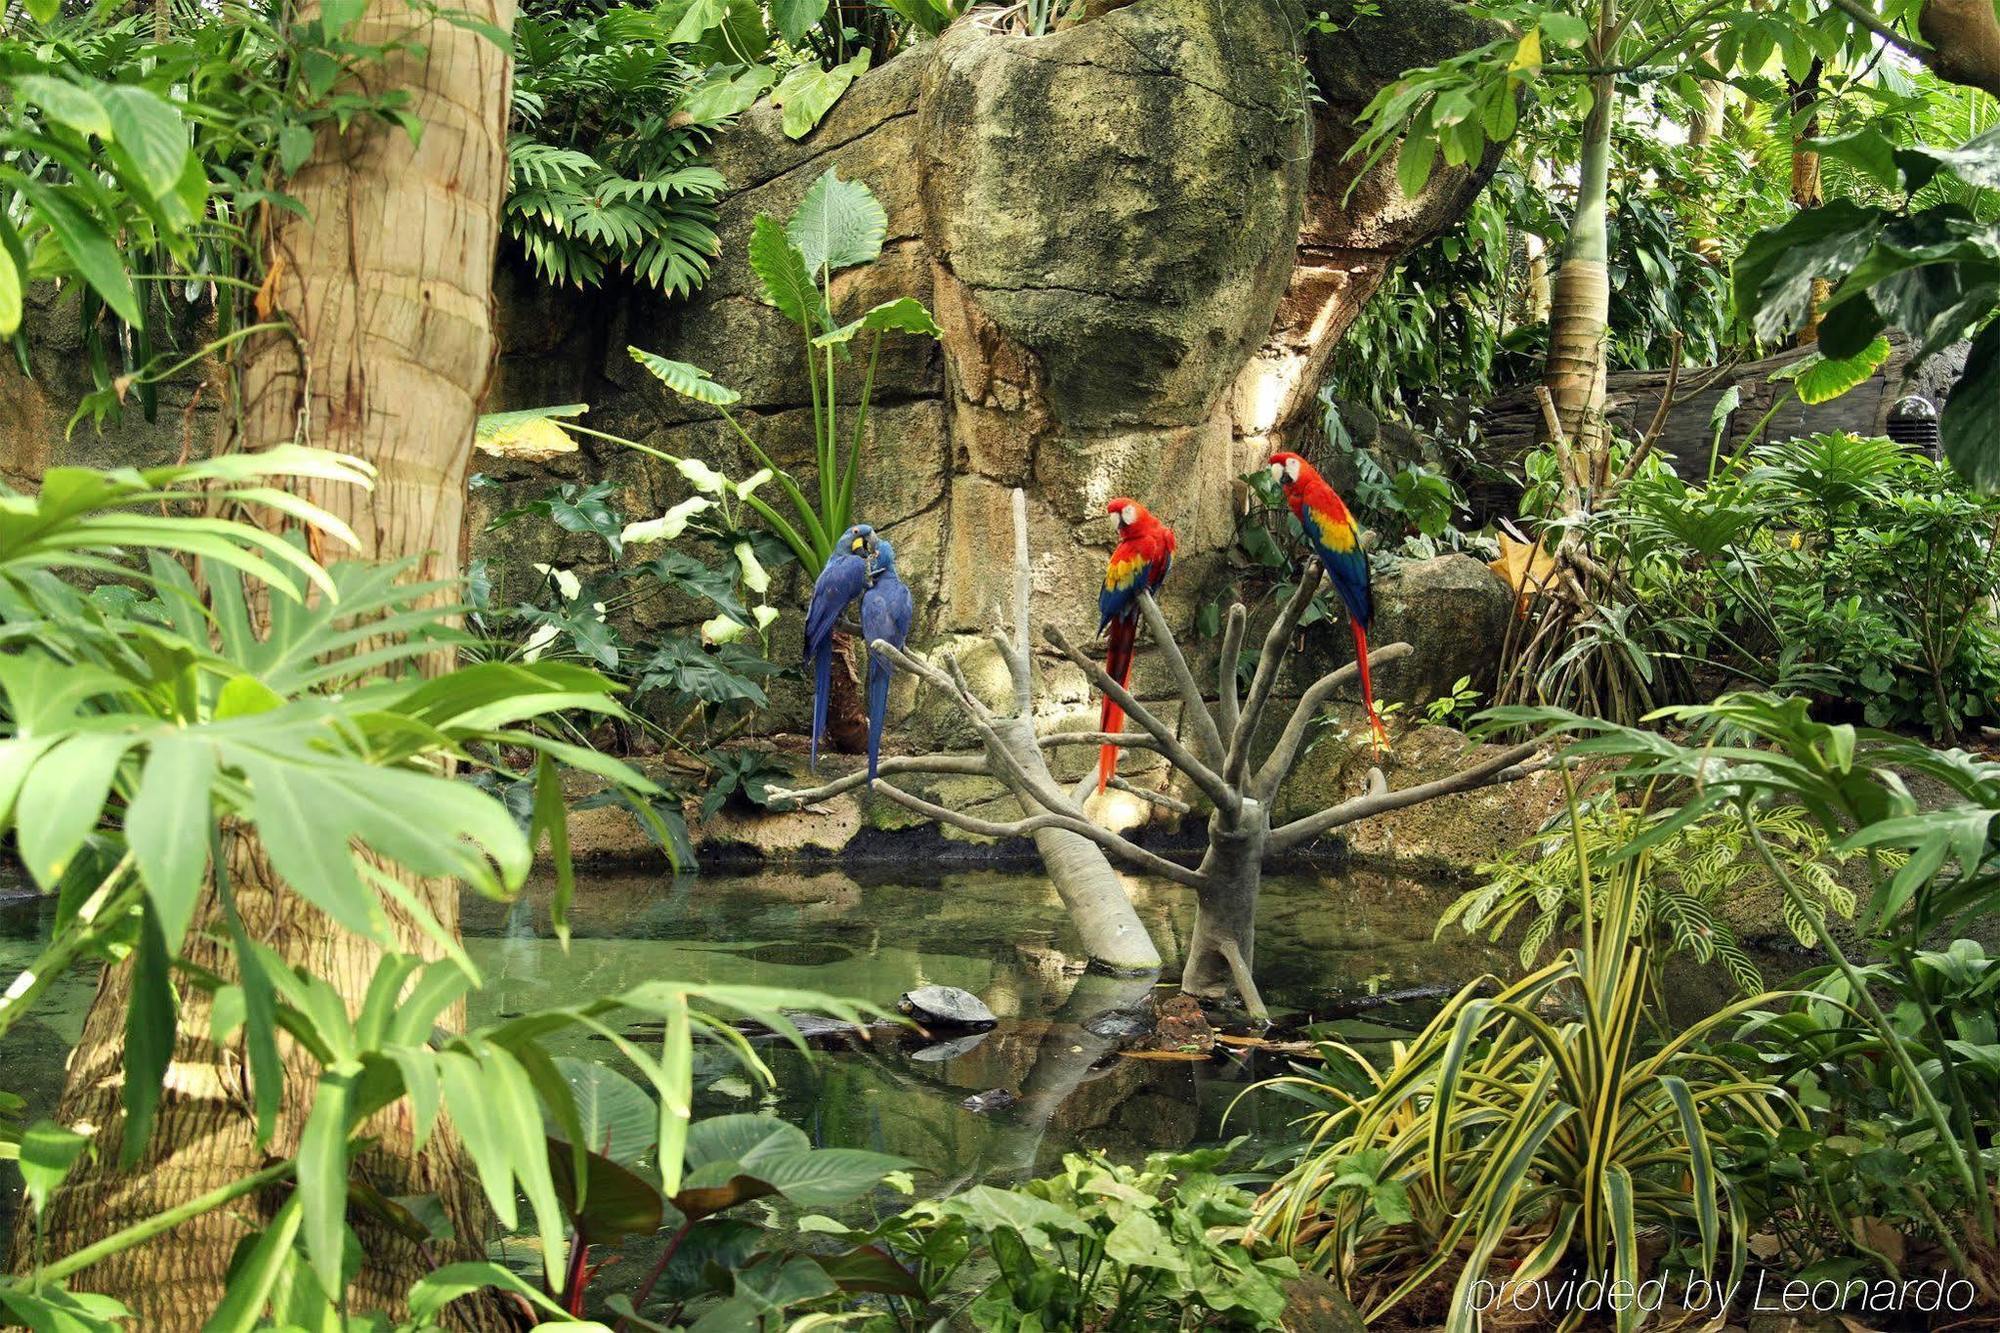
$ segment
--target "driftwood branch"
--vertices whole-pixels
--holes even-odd
[[[1323,676],[1305,691],[1253,783],[1257,798],[1268,803],[1275,799],[1279,789],[1292,770],[1305,737],[1319,711],[1337,690],[1359,678],[1359,666],[1358,662],[1347,664]],[[1413,650],[1409,644],[1400,642],[1371,649],[1368,659],[1372,670],[1409,656]]]
[[[1224,631],[1217,675],[1218,711],[1223,734],[1233,737],[1240,724],[1240,707],[1237,665],[1247,627],[1247,610],[1241,602],[1234,602],[1230,607]]]
[[[1138,595],[1141,609],[1157,645],[1167,660],[1181,696],[1184,730],[1191,734],[1196,750],[1207,764],[1220,768],[1226,757],[1224,744],[1187,661],[1164,616],[1150,592],[1142,590]]]
[[[952,810],[879,781],[875,789],[912,811],[974,835],[1003,839],[1028,836],[1046,828],[1079,834],[1146,872],[1198,889],[1206,883],[1205,877],[1197,870],[1175,863],[1083,818],[1045,810],[1013,821],[990,821]]]
[[[932,754],[920,756],[891,756],[880,759],[879,772],[883,777],[906,773],[923,773],[993,777],[991,766],[984,757],[975,755]],[[865,766],[815,788],[797,790],[774,788],[771,792],[774,805],[791,810],[822,803],[846,792],[865,786],[869,780]]]
[[[1175,736],[1162,720],[1104,671],[1102,667],[1078,650],[1057,626],[1044,626],[1043,636],[1085,673],[1099,690],[1107,695],[1158,742],[1160,750],[1175,767],[1187,775],[1217,807],[1233,811],[1241,803],[1237,793]]]
[[[1285,656],[1286,648],[1300,620],[1320,586],[1322,571],[1317,561],[1308,560],[1303,568],[1298,586],[1267,633],[1250,689],[1231,737],[1223,775],[1229,783],[1241,783],[1247,770],[1251,743]]]
[[[1541,742],[1530,742],[1502,752],[1462,770],[1434,781],[1396,790],[1373,790],[1362,796],[1280,826],[1271,832],[1268,847],[1274,854],[1293,849],[1339,827],[1452,794],[1514,780],[1527,775],[1524,763],[1538,751]]]

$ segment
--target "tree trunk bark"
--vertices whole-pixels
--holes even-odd
[[[490,312],[512,67],[506,54],[481,35],[436,19],[410,34],[416,13],[398,0],[373,0],[348,35],[361,44],[413,39],[422,46],[366,68],[360,80],[373,94],[401,88],[424,131],[417,145],[400,129],[364,115],[343,135],[322,131],[312,158],[287,185],[308,214],[267,213],[272,305],[290,318],[294,335],[266,336],[245,348],[241,449],[294,440],[358,455],[380,469],[372,492],[308,481],[299,490],[352,525],[367,559],[417,558],[413,579],[454,579],[459,569],[464,488],[475,421],[496,353]],[[183,995],[173,1060],[151,1142],[137,1167],[123,1171],[114,1163],[129,967],[107,970],[70,1067],[58,1119],[98,1126],[101,1154],[54,1194],[45,1224],[46,1253],[55,1258],[266,1164],[256,1141],[240,1044],[220,1048],[209,1039],[209,999],[192,987]],[[440,1261],[483,1253],[484,1214],[454,1138],[444,1130],[418,1155],[402,1105],[370,1127],[379,1145],[355,1164],[383,1195],[437,1194],[458,1225],[458,1240],[432,1252],[357,1214],[365,1265],[349,1295],[358,1309],[400,1310],[407,1285]],[[124,1300],[145,1330],[198,1330],[219,1301],[234,1245],[268,1220],[279,1199],[254,1196],[85,1270],[75,1285]],[[278,882],[254,837],[235,830],[225,841],[235,896],[249,934],[333,984],[356,1005],[382,950],[338,929]],[[288,1086],[270,1154],[291,1155],[309,1108],[315,1063],[281,1037]],[[191,960],[231,976],[227,954],[213,942],[221,916],[211,887],[183,951]],[[412,885],[442,924],[457,929],[457,884],[423,880]],[[472,0],[470,14],[504,30],[512,25],[514,0]],[[396,949],[435,955],[409,922],[391,908]],[[424,663],[430,672],[450,668],[445,648]]]
[[[1264,1020],[1269,1014],[1254,981],[1255,915],[1261,888],[1262,863],[1270,827],[1268,810],[1261,802],[1245,799],[1240,820],[1232,827],[1224,823],[1221,811],[1211,817],[1209,849],[1200,868],[1209,881],[1197,891],[1197,913],[1183,968],[1181,990],[1202,999],[1218,999],[1236,993],[1253,1019]]]
[[[1805,79],[1790,83],[1791,139],[1791,201],[1800,211],[1818,207],[1823,202],[1820,154],[1809,146],[1821,131],[1818,107],[1822,62],[1815,59]],[[1811,280],[1809,304],[1806,321],[1796,338],[1799,346],[1815,345],[1822,311],[1831,294],[1832,284],[1828,279],[1817,277]]]
[[[1563,430],[1581,457],[1594,453],[1602,442],[1609,301],[1607,234],[1608,161],[1615,109],[1612,79],[1602,76],[1592,81],[1593,104],[1585,122],[1576,207],[1561,264],[1553,281],[1549,351],[1544,376]]]

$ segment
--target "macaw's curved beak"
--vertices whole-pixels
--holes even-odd
[[[852,541],[850,550],[857,553],[863,551],[866,546],[866,539],[857,537]]]

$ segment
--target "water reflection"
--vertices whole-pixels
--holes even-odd
[[[1042,877],[976,873],[941,876],[929,883],[865,883],[832,873],[723,878],[599,877],[578,894],[567,954],[547,932],[547,886],[537,885],[513,905],[467,904],[468,951],[488,977],[472,1008],[475,1021],[664,978],[810,989],[892,1004],[901,993],[927,983],[960,987],[980,997],[1002,1021],[985,1039],[945,1047],[893,1034],[847,1044],[810,1061],[784,1046],[771,1051],[777,1090],[759,1094],[719,1050],[704,1057],[697,1074],[697,1115],[764,1107],[803,1127],[821,1145],[866,1147],[914,1159],[932,1172],[932,1191],[1048,1171],[1064,1151],[1082,1145],[1124,1157],[1277,1126],[1285,1105],[1256,1099],[1223,1116],[1246,1084],[1280,1070],[1280,1062],[1253,1054],[1210,1065],[1119,1058],[1110,1026],[1087,1020],[1142,1002],[1153,981],[1088,973],[1053,892]],[[1273,1009],[1311,1015],[1369,993],[1456,981],[1507,965],[1506,952],[1456,937],[1433,943],[1429,933],[1450,891],[1382,874],[1283,877],[1268,884],[1260,912],[1258,970]],[[1192,926],[1192,897],[1175,887],[1134,880],[1131,895],[1164,957],[1174,959]],[[1390,1006],[1355,1027],[1372,1033],[1417,1019],[1408,1007]],[[999,1088],[1015,1098],[1003,1111],[967,1110],[965,1099]],[[579,1053],[609,1051],[578,1036]]]
[[[923,984],[958,986],[980,997],[1002,1021],[984,1040],[942,1045],[897,1032],[807,1057],[782,1044],[769,1049],[777,1089],[756,1088],[719,1048],[699,1052],[696,1115],[765,1108],[803,1127],[818,1145],[868,1147],[920,1162],[927,1194],[1050,1171],[1062,1153],[1082,1144],[1122,1157],[1277,1127],[1289,1113],[1282,1102],[1256,1098],[1223,1117],[1247,1083],[1281,1070],[1280,1061],[1251,1054],[1207,1065],[1120,1058],[1110,1024],[1089,1020],[1143,1001],[1153,981],[1089,973],[1045,878],[981,872],[885,883],[835,873],[696,878],[625,873],[593,876],[579,885],[567,950],[553,936],[547,915],[552,884],[537,883],[511,905],[469,898],[465,912],[466,949],[486,978],[469,1005],[474,1023],[667,978],[799,988],[893,1004],[900,994]],[[1362,995],[1508,970],[1508,952],[1452,934],[1433,944],[1430,930],[1451,891],[1383,874],[1274,878],[1260,905],[1258,974],[1274,1011],[1313,1015]],[[30,1098],[30,1117],[50,1113],[96,980],[79,969],[0,1044],[0,1085]],[[1192,895],[1174,886],[1133,879],[1127,888],[1164,958],[1176,960],[1192,926]],[[0,976],[9,978],[32,958],[51,921],[49,900],[0,901]],[[1392,1005],[1351,1026],[1375,1034],[1419,1020],[1422,1013]],[[1000,1088],[1014,1097],[1005,1109],[977,1113],[964,1100]],[[0,1171],[0,1229],[19,1178]],[[573,1052],[613,1059],[611,1047],[574,1036]]]

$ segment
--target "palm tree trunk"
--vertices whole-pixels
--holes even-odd
[[[1820,155],[1811,145],[1821,130],[1818,108],[1822,62],[1815,59],[1805,79],[1791,82],[1789,104],[1792,118],[1791,201],[1801,211],[1817,207],[1823,202]],[[1796,340],[1801,347],[1815,344],[1822,311],[1831,294],[1832,283],[1824,278],[1814,278],[1811,283],[1808,314]]]
[[[1563,430],[1582,458],[1596,455],[1602,445],[1609,299],[1608,270],[1608,166],[1615,109],[1613,84],[1609,75],[1592,79],[1593,102],[1584,126],[1576,208],[1560,266],[1552,283],[1550,344],[1544,376]]]
[[[464,489],[475,421],[496,351],[490,316],[511,70],[507,54],[474,32],[434,19],[411,35],[420,13],[398,0],[373,0],[348,35],[362,44],[412,38],[422,46],[370,67],[363,76],[373,91],[402,88],[423,128],[420,144],[389,124],[362,116],[344,136],[324,130],[311,159],[287,184],[308,214],[268,213],[269,299],[297,335],[267,336],[244,351],[240,449],[293,440],[360,455],[380,470],[372,493],[310,483],[301,489],[352,525],[369,559],[418,558],[417,579],[454,578],[460,565]],[[59,1120],[98,1126],[103,1152],[53,1196],[45,1223],[45,1254],[55,1258],[266,1164],[267,1152],[256,1144],[240,1046],[210,1040],[208,997],[190,986],[182,998],[174,1055],[152,1140],[137,1167],[121,1171],[115,1162],[129,967],[107,969],[68,1073]],[[408,1284],[436,1263],[481,1252],[484,1221],[472,1180],[449,1133],[415,1154],[408,1117],[393,1107],[372,1128],[379,1145],[356,1165],[382,1195],[435,1194],[457,1221],[458,1241],[430,1249],[356,1216],[366,1260],[350,1296],[358,1309],[398,1310]],[[220,1299],[234,1246],[268,1219],[279,1199],[254,1195],[84,1271],[75,1285],[124,1300],[145,1330],[198,1330]],[[253,835],[233,829],[225,844],[235,899],[249,933],[358,1001],[381,950],[336,928],[277,880]],[[308,1055],[280,1039],[288,1079],[271,1155],[295,1150],[317,1071]],[[222,918],[211,888],[183,951],[190,961],[232,976],[228,953],[213,942]],[[412,886],[447,928],[457,928],[456,884],[424,880]],[[470,0],[471,15],[505,30],[512,24],[514,0]],[[398,949],[434,954],[408,922],[392,911]],[[425,664],[432,671],[450,666],[444,652]],[[16,1244],[15,1264],[28,1264],[27,1245]]]

